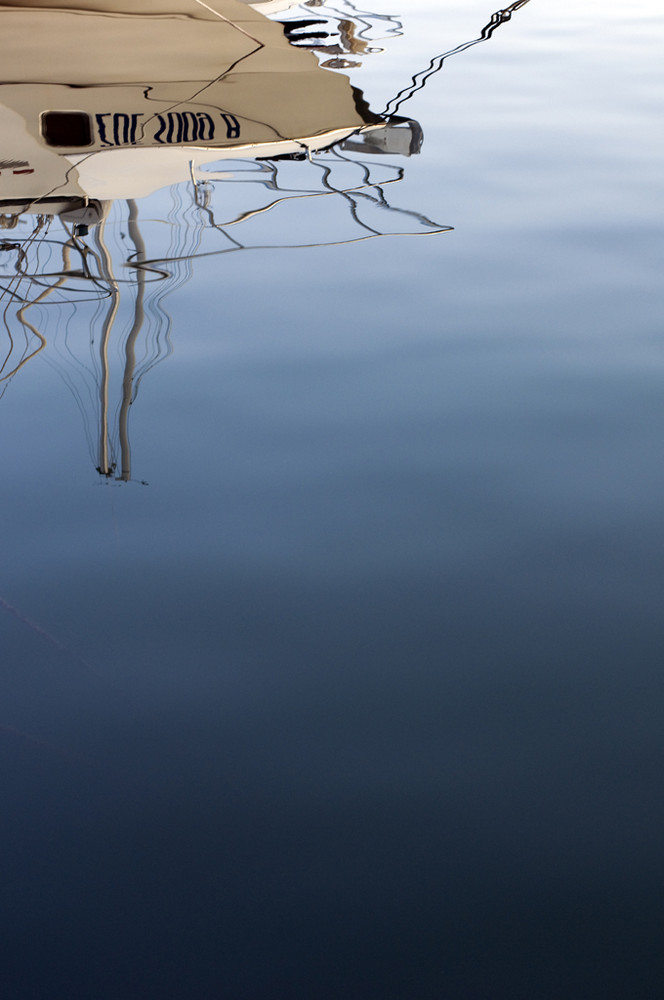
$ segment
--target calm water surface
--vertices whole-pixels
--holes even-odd
[[[69,269],[96,259],[104,282],[81,274],[56,287],[68,236],[57,217],[31,244],[35,213],[3,233],[0,751],[3,947],[0,992],[6,998],[657,998],[664,906],[662,587],[664,573],[662,198],[664,16],[655,1],[529,0],[487,38],[437,63],[434,58],[480,36],[493,11],[479,0],[391,0],[372,14],[345,3],[270,13],[272,20],[323,20],[321,26],[290,26],[298,47],[319,45],[320,73],[348,75],[377,115],[414,76],[441,67],[397,112],[421,125],[422,152],[408,157],[337,148],[298,161],[212,160],[193,167],[196,184],[129,173],[124,194],[79,238]],[[128,419],[127,344],[135,345]]]

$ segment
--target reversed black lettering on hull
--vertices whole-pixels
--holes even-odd
[[[226,124],[227,130],[226,139],[235,139],[240,137],[240,126],[238,120],[232,115],[225,113],[221,113],[221,116]]]
[[[159,126],[153,140],[161,144],[184,143],[196,141],[213,141],[215,134],[215,124],[210,114],[198,112],[170,112],[165,115],[157,115]]]
[[[215,140],[218,125],[224,130],[226,140],[238,139],[240,135],[240,123],[235,116],[227,113],[219,112],[220,123],[208,112],[180,111],[173,111],[150,116],[145,124],[140,120],[146,118],[145,113],[97,113],[95,117],[99,141],[103,148],[133,146],[151,141],[161,145],[179,145],[193,142],[210,143]],[[149,124],[154,130],[151,140],[144,132]]]
[[[135,145],[140,136],[138,131],[139,121],[145,115],[141,113],[103,113],[95,116],[100,142],[105,147],[128,145]]]

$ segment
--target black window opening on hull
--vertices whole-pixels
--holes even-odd
[[[92,130],[90,116],[83,112],[65,111],[52,111],[43,113],[41,120],[41,132],[44,139],[49,146],[56,147],[84,147],[92,145]]]

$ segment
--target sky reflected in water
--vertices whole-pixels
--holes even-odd
[[[365,10],[351,3],[241,4],[235,0],[71,3],[2,3],[7,59],[0,86],[0,195],[2,566],[0,571],[3,947],[2,998],[227,997],[416,1000],[656,997],[661,920],[663,466],[661,225],[664,20],[657,5],[528,0],[496,13],[476,0]]]

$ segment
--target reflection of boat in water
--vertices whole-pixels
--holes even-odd
[[[0,6],[4,40],[0,123],[11,158],[2,161],[2,200],[5,215],[28,209],[36,202],[52,214],[77,211],[76,201],[142,196],[157,187],[186,178],[192,158],[196,167],[219,158],[222,149],[225,157],[308,155],[357,133],[382,132],[385,145],[390,131],[408,129],[408,123],[390,121],[373,114],[346,77],[321,71],[314,56],[288,43],[282,26],[237,0],[55,0],[35,6],[14,0]],[[93,220],[93,214],[84,212],[81,219]]]
[[[42,0],[39,5],[11,0],[0,7],[6,54],[0,87],[0,122],[7,151],[0,165],[0,258],[5,270],[4,297],[14,307],[4,313],[10,348],[0,374],[4,383],[46,345],[46,329],[52,348],[42,356],[58,368],[82,410],[96,467],[105,477],[131,478],[128,431],[129,410],[144,374],[170,352],[170,320],[164,304],[168,295],[189,276],[193,257],[267,246],[303,246],[381,236],[391,215],[401,229],[431,232],[441,229],[419,214],[390,206],[385,187],[401,178],[401,170],[381,162],[378,175],[357,154],[392,152],[410,154],[418,151],[421,137],[417,123],[374,115],[346,77],[321,69],[314,55],[289,44],[282,24],[268,20],[258,8],[233,0]],[[90,357],[72,369],[69,343],[57,354],[57,323],[46,323],[35,307],[71,303],[90,326]],[[172,207],[162,227],[139,226],[137,200],[163,188],[171,188]],[[111,428],[112,330],[125,327],[117,432]],[[90,419],[90,392],[84,382],[92,377],[97,388],[96,419]],[[217,205],[219,189],[234,195],[232,210]],[[289,159],[309,161],[298,164],[299,178],[289,172]],[[353,153],[338,147],[352,136],[356,143]],[[306,199],[306,214],[292,211]]]
[[[0,395],[15,373],[38,353],[59,370],[82,410],[96,467],[104,477],[132,478],[127,419],[143,375],[171,352],[170,319],[164,302],[188,278],[194,258],[261,248],[317,246],[366,240],[394,233],[429,234],[448,230],[415,211],[394,206],[389,193],[404,173],[381,154],[411,155],[420,151],[421,133],[416,121],[373,112],[346,76],[320,67],[313,53],[290,43],[281,23],[270,21],[254,5],[229,0],[41,0],[38,4],[8,0],[0,5],[5,51],[0,89],[0,124],[5,140],[0,172],[0,292],[6,306],[3,317],[9,347],[0,369]],[[89,358],[73,366],[70,341],[57,353],[58,325],[39,307],[75,304],[76,318],[90,330]],[[124,328],[117,421],[111,421],[112,331]],[[159,197],[158,225],[139,220],[138,198]],[[170,191],[171,207],[163,214],[163,189]],[[97,399],[90,396],[89,377],[96,385]]]

